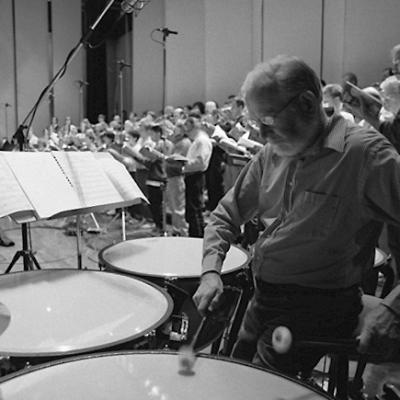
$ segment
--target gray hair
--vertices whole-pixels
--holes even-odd
[[[400,56],[400,44],[398,44],[394,46],[391,50],[391,55],[392,59],[398,59]]]
[[[387,78],[380,84],[381,89],[385,91],[390,94],[394,95],[399,98],[400,96],[400,81],[395,76],[391,76]]]

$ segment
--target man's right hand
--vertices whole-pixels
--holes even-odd
[[[207,272],[202,276],[199,287],[193,297],[193,300],[200,314],[204,316],[207,311],[213,311],[218,302],[223,291],[223,284],[222,280],[220,276],[217,272]]]

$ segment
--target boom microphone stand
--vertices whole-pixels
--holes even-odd
[[[89,85],[89,83],[85,81],[81,80],[77,80],[76,83],[78,84],[79,92],[79,123],[81,123],[83,119],[85,114],[84,105],[84,87]]]
[[[7,143],[9,139],[8,126],[8,108],[11,107],[11,103],[10,105],[7,101],[4,105],[5,119],[5,127],[6,139]]]
[[[105,7],[95,22],[89,28],[88,32],[82,37],[74,48],[69,53],[64,63],[47,86],[41,93],[38,99],[21,124],[14,135],[13,138],[17,140],[20,151],[24,151],[24,147],[26,144],[26,139],[25,130],[29,131],[36,112],[40,104],[48,93],[52,90],[55,84],[65,73],[68,66],[80,50],[88,41],[97,26],[103,18],[106,13],[111,7],[115,0],[110,0]],[[33,254],[29,244],[28,235],[29,223],[21,223],[22,241],[22,250],[17,251],[12,260],[5,273],[9,273],[19,258],[19,257],[23,257],[23,263],[24,271],[32,270],[35,267],[40,270],[39,264]],[[78,255],[78,266],[80,262],[80,255]]]
[[[124,62],[126,61],[123,60],[118,60],[117,63],[119,67],[119,74],[118,72],[120,98],[119,100],[120,110],[119,114],[120,114],[122,125],[124,122],[124,118],[123,113],[124,109],[123,105],[124,101],[123,80],[123,74],[124,68],[131,68],[131,65]],[[122,235],[122,240],[125,241],[126,239],[126,215],[125,210],[126,209],[122,208],[121,213]]]
[[[174,34],[174,35],[178,34],[178,32],[169,30],[168,28],[157,29],[162,32],[163,36],[162,38],[163,54],[163,89],[162,108],[162,112],[164,112],[166,104],[166,59],[167,55],[166,50],[166,40],[170,34]]]

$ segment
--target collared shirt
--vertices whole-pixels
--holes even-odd
[[[328,134],[311,148],[300,158],[281,157],[273,153],[271,145],[267,144],[242,171],[232,189],[227,193],[211,216],[204,234],[203,271],[219,271],[229,246],[239,233],[240,225],[258,215],[261,220],[278,217],[274,223],[261,234],[255,246],[252,266],[256,277],[270,283],[283,284],[296,284],[308,287],[329,288],[343,288],[360,283],[365,263],[359,255],[360,250],[369,246],[368,227],[376,221],[400,224],[400,156],[389,142],[380,134],[375,131],[367,131],[338,117],[333,117]]]
[[[210,160],[212,152],[212,143],[210,139],[207,134],[203,131],[199,130],[194,140],[191,144],[189,148],[186,156],[188,160],[184,168],[184,173],[189,174],[199,172],[203,172],[207,170]]]

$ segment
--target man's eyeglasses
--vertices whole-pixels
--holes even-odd
[[[261,125],[270,126],[274,126],[276,121],[277,117],[295,101],[301,93],[299,93],[294,96],[279,110],[272,115],[270,115],[255,119],[250,119],[247,121],[250,126],[254,128],[258,128]]]

